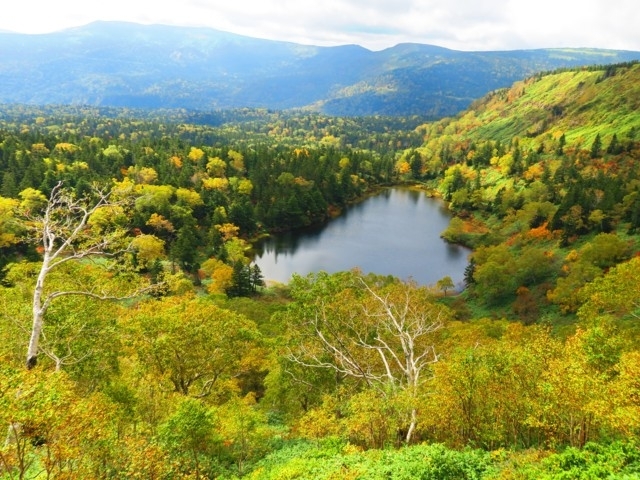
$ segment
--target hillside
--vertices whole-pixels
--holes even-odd
[[[100,22],[51,34],[35,35],[0,33],[0,103],[53,104],[76,104],[154,108],[185,108],[207,110],[215,108],[256,107],[275,109],[309,108],[333,115],[419,115],[436,118],[455,114],[486,93],[543,70],[579,65],[616,63],[640,58],[640,52],[579,49],[553,49],[503,52],[461,52],[427,45],[403,44],[375,53],[359,46],[319,47],[250,38],[209,29]]]
[[[410,170],[443,196],[457,216],[443,234],[449,241],[465,243],[476,248],[467,278],[470,287],[467,293],[475,302],[527,321],[537,321],[542,311],[553,316],[575,313],[583,300],[580,290],[615,264],[626,260],[639,249],[637,230],[640,225],[640,199],[637,184],[638,178],[640,111],[640,63],[632,63],[607,67],[578,69],[534,76],[511,87],[493,92],[474,104],[472,108],[456,117],[418,127],[425,140],[421,147],[406,151],[398,167],[408,172],[411,163],[420,165]]]
[[[517,82],[510,88],[497,91],[476,102],[469,111],[450,126],[458,131],[469,130],[463,135],[470,138],[499,140],[507,143],[518,136],[525,145],[557,141],[558,136],[564,134],[566,144],[578,148],[588,148],[598,132],[603,138],[610,138],[614,133],[620,136],[640,127],[640,64],[606,68],[588,68],[535,76],[523,81]]]

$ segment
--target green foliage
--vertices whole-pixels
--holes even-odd
[[[180,402],[176,411],[164,423],[159,426],[158,436],[161,443],[173,459],[179,463],[181,472],[187,474],[193,472],[196,478],[206,478],[215,474],[215,464],[212,460],[218,444],[220,440],[215,431],[216,423],[211,411],[199,400],[184,398]]]
[[[183,396],[206,397],[211,396],[214,400],[224,400],[238,388],[238,377],[260,367],[258,359],[253,356],[258,354],[259,335],[253,322],[235,313],[221,309],[208,300],[187,295],[153,299],[137,305],[126,325],[129,335],[129,340],[134,347],[141,370],[158,379],[160,384]]]
[[[574,479],[611,478],[634,478],[640,474],[640,457],[637,446],[633,443],[614,442],[610,444],[599,444],[591,443],[586,445],[584,449],[568,448],[560,453],[552,455],[543,460],[538,468],[527,478],[554,479]]]
[[[335,478],[348,478],[371,479],[387,478],[397,480],[422,479],[426,480],[463,479],[481,479],[489,470],[491,464],[488,453],[476,450],[452,451],[439,444],[405,447],[399,450],[362,451],[348,444],[336,443],[330,440],[316,444],[300,443],[285,447],[259,462],[252,474],[247,477],[256,480],[278,480],[288,478],[330,479]]]

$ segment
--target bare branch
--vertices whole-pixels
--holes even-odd
[[[131,251],[131,244],[123,249],[119,244],[125,232],[117,228],[108,232],[96,231],[88,224],[92,216],[102,207],[124,205],[126,201],[111,202],[111,193],[97,188],[93,190],[94,198],[75,198],[72,193],[64,189],[61,181],[53,188],[43,213],[39,215],[27,213],[33,235],[32,240],[38,243],[42,249],[42,264],[35,284],[32,303],[32,328],[27,354],[27,368],[34,368],[39,351],[39,341],[43,330],[45,314],[55,299],[64,296],[79,295],[96,299],[116,301],[134,298],[158,287],[154,285],[136,290],[125,295],[114,295],[106,293],[96,293],[93,289],[58,291],[45,295],[45,283],[50,272],[65,263],[93,257],[111,257],[121,255]]]

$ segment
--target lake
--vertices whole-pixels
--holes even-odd
[[[330,273],[347,270],[357,267],[365,273],[392,275],[404,280],[411,279],[423,285],[435,284],[441,277],[450,276],[458,289],[462,288],[465,269],[468,263],[469,249],[445,242],[439,235],[447,226],[451,217],[441,201],[427,196],[424,192],[403,188],[391,188],[346,208],[341,215],[322,226],[274,235],[257,244],[254,261],[260,268],[266,281],[288,282],[294,272],[302,275],[323,270]]]

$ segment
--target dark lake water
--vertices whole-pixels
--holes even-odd
[[[323,226],[306,230],[274,235],[257,245],[255,260],[267,281],[273,280],[287,284],[294,272],[302,275],[323,270],[332,273],[358,267],[365,273],[392,275],[404,280],[411,278],[422,285],[434,284],[445,276],[450,276],[461,289],[470,250],[460,246],[448,244],[440,237],[440,233],[447,227],[450,217],[441,201],[430,198],[422,192],[401,188],[392,188],[345,209],[342,215]]]

